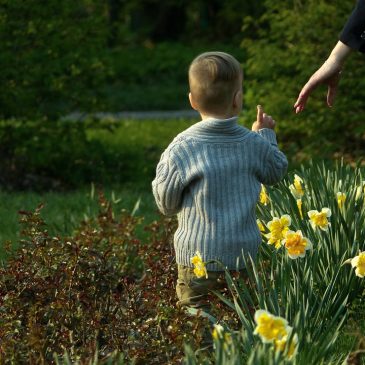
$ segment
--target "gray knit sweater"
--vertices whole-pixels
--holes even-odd
[[[271,185],[277,183],[285,174],[287,167],[287,159],[277,146],[275,132],[270,129],[262,129],[255,133],[237,124],[237,117],[221,120],[210,118],[195,124],[177,136],[163,153],[156,169],[156,177],[152,183],[153,193],[158,207],[164,215],[178,215],[178,227],[173,238],[177,264],[191,266],[191,259],[198,250],[201,254],[203,261],[218,260],[231,270],[243,268],[242,254],[249,255],[255,259],[261,239],[256,220],[255,209],[261,189],[261,184]],[[223,270],[218,264],[210,264],[207,268],[212,271]]]

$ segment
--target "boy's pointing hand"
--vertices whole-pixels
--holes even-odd
[[[261,105],[257,105],[257,118],[255,122],[253,123],[252,127],[252,131],[257,131],[260,129],[266,128],[273,129],[275,128],[275,121],[271,116],[266,114],[263,109]]]

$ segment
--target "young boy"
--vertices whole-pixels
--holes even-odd
[[[242,255],[256,257],[261,238],[256,222],[255,209],[262,184],[272,185],[278,182],[287,170],[287,158],[278,148],[274,131],[275,121],[258,106],[257,121],[253,123],[252,132],[236,123],[242,108],[242,92],[243,74],[239,62],[231,55],[221,52],[208,52],[200,55],[194,59],[189,68],[190,105],[200,113],[202,120],[178,135],[163,153],[157,167],[155,179],[152,183],[153,193],[158,207],[164,215],[178,215],[178,228],[174,235],[174,245],[178,270],[177,293],[180,306],[190,306],[209,312],[208,290],[220,288],[224,281],[222,277],[222,267],[215,263],[207,265],[208,275],[198,278],[194,275],[191,259],[199,251],[203,261],[218,260],[229,270],[242,270],[244,266]]]

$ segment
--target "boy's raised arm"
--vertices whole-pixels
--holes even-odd
[[[287,170],[288,162],[286,156],[280,151],[278,147],[274,130],[276,124],[275,120],[264,112],[262,107],[258,104],[257,109],[257,119],[252,126],[252,130],[256,132],[270,143],[267,146],[259,172],[259,178],[261,183],[268,185],[272,185],[280,181],[284,176]]]

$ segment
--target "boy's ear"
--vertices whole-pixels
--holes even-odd
[[[233,107],[236,108],[237,108],[237,107],[242,105],[242,92],[243,91],[239,90],[235,92],[233,100]]]
[[[195,110],[199,110],[198,109],[196,102],[195,102],[191,92],[189,92],[189,99],[191,107]]]

